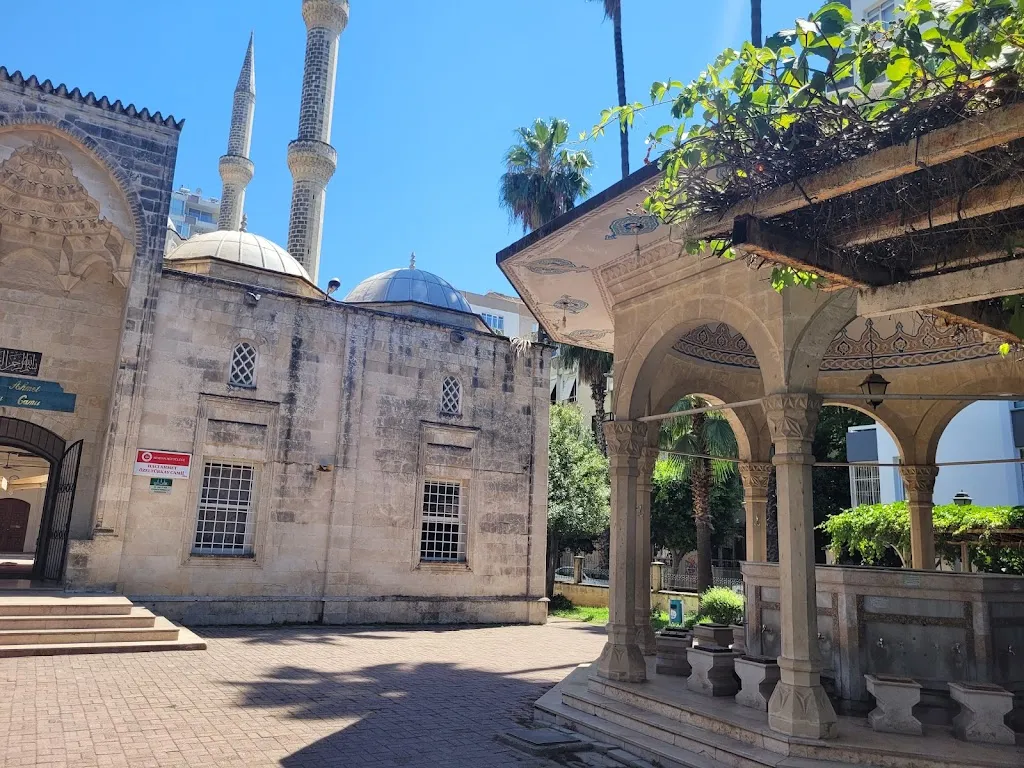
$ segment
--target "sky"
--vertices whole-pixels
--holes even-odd
[[[514,292],[495,265],[495,253],[523,235],[498,205],[498,182],[514,129],[539,117],[567,118],[574,138],[597,123],[601,110],[617,102],[612,27],[603,17],[602,3],[582,0],[433,0],[351,0],[351,22],[341,37],[332,139],[340,162],[328,189],[320,282],[339,277],[342,295],[371,274],[406,265],[413,250],[418,264],[464,290]],[[16,70],[184,119],[174,182],[213,197],[221,194],[216,162],[226,149],[232,95],[251,29],[255,34],[257,99],[252,154],[256,172],[245,199],[249,230],[285,245],[292,181],[285,162],[287,143],[296,137],[305,39],[300,0],[179,0],[171,2],[48,0],[49,23],[40,27],[35,4],[8,4],[0,30],[0,64]],[[749,38],[749,0],[623,0],[624,56],[628,99],[647,102],[653,80],[690,80],[723,49]],[[620,178],[618,136],[614,132],[584,145],[594,154],[593,191],[602,190]],[[790,26],[817,5],[793,0],[763,0],[765,34]],[[645,135],[663,122],[664,110],[639,123],[630,138],[631,171],[643,164]]]

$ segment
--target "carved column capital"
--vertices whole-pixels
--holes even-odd
[[[648,446],[648,423],[636,421],[610,421],[604,423],[603,427],[608,449],[609,460],[614,465],[619,464],[627,460],[640,460],[642,451]]]
[[[821,395],[810,393],[783,393],[766,396],[762,402],[772,441],[776,444],[776,460],[781,454],[794,453],[809,453],[814,436],[822,400]]]
[[[747,493],[755,497],[764,497],[767,491],[773,466],[770,462],[739,462],[738,467],[744,488]]]
[[[660,452],[657,447],[645,444],[641,446],[638,462],[638,473],[640,481],[646,485],[650,485],[652,481],[652,477],[655,465]]]
[[[940,467],[932,465],[900,465],[899,470],[908,493],[926,497],[930,503],[934,491],[934,487]]]

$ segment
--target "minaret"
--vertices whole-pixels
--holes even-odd
[[[219,169],[222,180],[222,191],[218,225],[219,230],[240,230],[242,225],[245,191],[254,174],[254,166],[249,157],[253,127],[255,104],[254,37],[251,33],[248,47],[234,94],[231,123],[227,152],[219,161]]]
[[[307,40],[301,100],[298,138],[289,144],[287,159],[293,178],[293,189],[289,223],[288,252],[304,266],[315,284],[317,280],[320,261],[326,187],[337,166],[337,151],[330,145],[339,38],[347,23],[349,14],[349,0],[302,0],[302,12],[307,28]]]

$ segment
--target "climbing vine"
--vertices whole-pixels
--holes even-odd
[[[846,5],[832,1],[790,29],[771,36],[761,48],[746,42],[739,50],[727,49],[689,84],[671,79],[651,85],[651,105],[636,103],[605,110],[592,134],[598,135],[615,122],[630,128],[641,113],[667,104],[673,120],[650,132],[648,157],[654,157],[663,172],[643,207],[666,223],[682,225],[685,251],[735,258],[731,240],[726,235],[703,241],[686,235],[688,224],[703,216],[720,216],[741,200],[1020,99],[1021,50],[1024,44],[1024,0],[963,0],[957,4],[908,0],[894,22],[856,22]],[[935,198],[1021,172],[1024,151],[1013,147],[989,153],[984,170],[953,161],[941,172],[913,174],[872,189],[865,202],[846,200],[802,210],[790,223],[800,236],[819,238],[822,233],[873,221],[881,208],[926,209]],[[914,238],[895,238],[869,248],[853,249],[849,257],[895,266],[913,259]],[[772,286],[809,285],[820,279],[813,272],[775,265],[772,271]],[[993,227],[992,221],[978,221],[978,227]],[[932,250],[943,245],[929,240]]]

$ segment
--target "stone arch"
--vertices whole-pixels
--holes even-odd
[[[946,428],[956,415],[978,400],[965,400],[961,401],[935,401],[927,410],[921,419],[916,430],[917,438],[916,448],[920,456],[919,463],[934,463],[939,441]],[[958,394],[983,396],[996,393],[1021,394],[1013,391],[1022,389],[1020,371],[1017,375],[991,376],[950,388],[948,394]]]
[[[25,129],[34,129],[47,131],[54,133],[78,147],[109,173],[121,195],[132,224],[136,258],[143,257],[147,252],[148,237],[146,230],[146,218],[139,193],[136,188],[136,184],[114,156],[101,145],[97,140],[66,120],[60,120],[50,115],[38,113],[20,114],[15,118],[0,115],[0,134]]]
[[[777,344],[764,322],[743,302],[730,296],[705,294],[691,297],[670,307],[649,325],[630,350],[616,350],[616,356],[626,361],[625,369],[616,372],[616,390],[613,411],[618,419],[634,419],[643,415],[650,405],[648,401],[657,375],[658,368],[673,344],[687,331],[706,323],[725,323],[743,335],[758,360],[763,382],[770,382],[774,385],[780,357]]]
[[[839,332],[857,317],[857,291],[847,290],[836,294],[816,309],[803,325],[791,350],[784,363],[784,377],[788,391],[801,392],[815,392],[822,361],[829,346]],[[802,290],[796,287],[787,290]]]
[[[66,444],[64,439],[57,433],[34,422],[6,416],[0,416],[0,445],[14,447],[29,451],[48,461],[52,466],[59,462],[63,456]]]
[[[876,409],[872,409],[865,404],[830,399],[828,395],[823,395],[823,406],[838,406],[859,412],[871,417],[880,426],[885,430],[892,439],[899,451],[901,459],[906,463],[917,463],[912,430],[894,408],[884,403]]]
[[[722,412],[737,438],[738,456],[741,461],[768,461],[770,442],[767,433],[767,423],[759,406],[736,409],[724,409]],[[666,412],[681,398],[690,395],[699,396],[713,404],[718,405],[743,399],[739,394],[727,386],[711,380],[711,377],[688,378],[675,383],[654,402],[655,412],[660,413]]]

